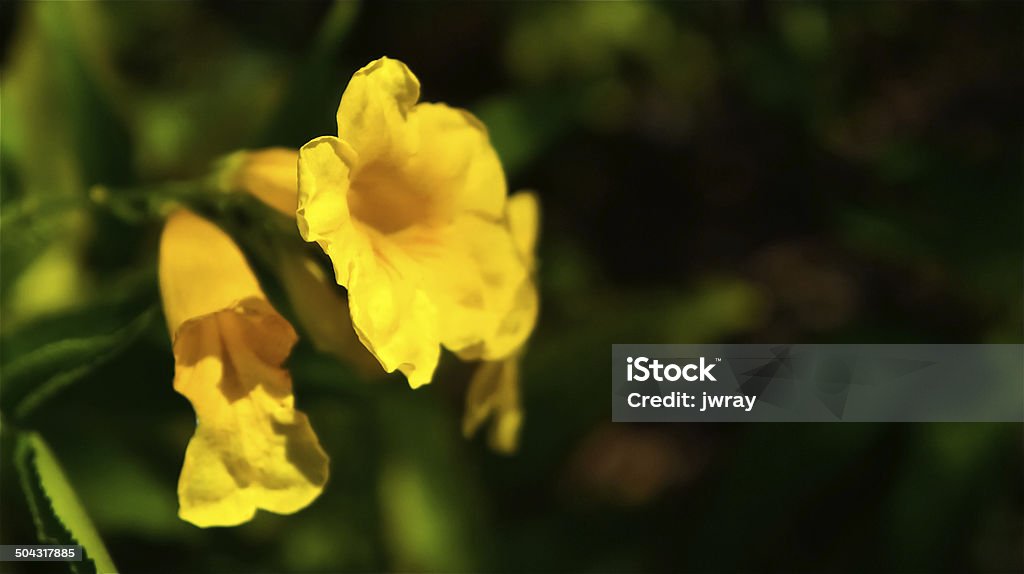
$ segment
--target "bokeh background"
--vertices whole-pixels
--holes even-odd
[[[35,542],[35,528],[12,459],[12,435],[31,428],[45,438],[122,572],[338,572],[342,571],[637,572],[1019,572],[1024,570],[1024,427],[1020,424],[905,424],[634,425],[610,423],[609,360],[611,343],[802,342],[1023,342],[1024,238],[1024,8],[1014,2],[933,3],[687,2],[318,3],[314,2],[4,2],[2,14],[2,275],[2,437],[0,544]],[[382,54],[404,60],[421,79],[424,99],[469,108],[487,123],[513,189],[535,189],[541,200],[540,281],[543,309],[522,370],[526,420],[519,453],[506,458],[459,434],[468,367],[448,355],[433,384],[413,393],[399,376],[367,384],[356,371],[300,343],[290,360],[298,398],[332,460],[332,477],[320,500],[294,516],[263,515],[238,528],[200,530],[176,518],[176,480],[195,418],[187,401],[173,391],[170,345],[159,311],[155,255],[160,223],[145,206],[151,186],[204,176],[216,158],[241,148],[296,146],[333,131],[336,105],[351,73]],[[226,214],[241,241],[261,228],[250,216]],[[2,571],[61,571],[63,564],[4,564]],[[55,390],[26,410],[18,400],[44,384]],[[272,297],[278,297],[272,270],[260,269]]]

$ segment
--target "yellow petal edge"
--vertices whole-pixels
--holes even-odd
[[[494,450],[508,455],[518,449],[519,435],[523,420],[520,391],[520,364],[523,348],[519,349],[509,356],[503,359],[480,362],[468,387],[462,433],[467,437],[472,436],[488,419],[492,419],[489,436],[489,444]],[[509,199],[506,211],[506,221],[518,250],[529,270],[533,272],[536,266],[534,252],[539,229],[539,204],[534,193],[523,191],[513,195]],[[504,332],[514,331],[519,323],[528,324],[531,330],[536,319],[537,297],[534,281],[525,281],[520,288],[518,296],[528,303],[517,306],[518,313],[512,312],[506,320],[509,325]],[[499,332],[498,337],[503,336],[503,332]]]

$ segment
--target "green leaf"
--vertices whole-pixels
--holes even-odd
[[[103,364],[116,357],[139,337],[151,323],[157,312],[156,308],[151,308],[138,316],[127,325],[113,332],[76,338],[64,338],[38,347],[19,356],[3,366],[3,406],[5,411],[12,409],[16,419],[23,420],[48,399],[65,387],[81,379]]]
[[[37,196],[32,196],[27,198],[5,201],[0,221],[0,226],[5,232],[3,241],[0,245],[0,258],[4,263],[4,272],[0,278],[0,285],[4,290],[4,305],[8,303],[10,288],[26,269],[39,259],[41,253],[72,224],[76,217],[81,218],[87,203],[85,197],[67,197],[45,200]]]
[[[16,467],[35,522],[40,544],[82,545],[84,554],[82,562],[67,562],[74,574],[98,572],[103,573],[116,572],[116,568],[107,550],[54,455],[40,435],[36,433],[24,433],[18,436],[15,457]]]

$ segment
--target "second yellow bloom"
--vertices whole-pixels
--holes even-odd
[[[196,414],[197,428],[186,450],[178,487],[180,517],[199,526],[228,526],[250,521],[258,508],[282,514],[291,514],[311,503],[321,492],[328,477],[328,460],[305,414],[295,409],[291,377],[282,365],[298,339],[292,327],[269,303],[241,251],[223,231],[204,219],[182,209],[168,219],[161,240],[159,273],[164,309],[172,339],[175,362],[174,388],[191,402]]]

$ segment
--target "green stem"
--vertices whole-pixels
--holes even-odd
[[[161,219],[182,204],[190,205],[218,197],[218,190],[210,177],[200,179],[164,182],[150,185],[122,188],[112,188],[102,185],[93,186],[89,191],[89,198],[93,205],[107,210],[115,216],[129,223],[137,224],[156,219]]]

